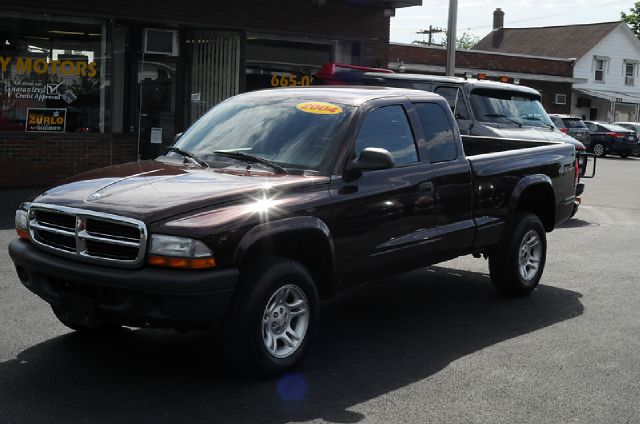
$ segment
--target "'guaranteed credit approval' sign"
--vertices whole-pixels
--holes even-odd
[[[29,108],[27,111],[26,125],[25,132],[50,132],[61,133],[65,132],[66,118],[66,109],[46,108],[41,108],[35,109]]]

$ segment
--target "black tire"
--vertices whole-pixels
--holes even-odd
[[[619,155],[621,156],[620,157],[624,159],[626,159],[628,157],[628,153],[623,153]]]
[[[491,280],[494,286],[501,294],[518,297],[525,296],[532,292],[537,286],[543,273],[546,260],[546,233],[543,225],[538,216],[530,213],[518,213],[516,220],[506,240],[491,253],[489,259],[489,265]],[[520,257],[524,241],[533,233],[530,232],[535,232],[540,243],[535,247],[539,259],[537,270],[529,269],[532,275],[528,278],[522,275]],[[534,257],[532,247],[528,254],[524,253],[523,260],[527,261]]]
[[[121,328],[121,326],[116,324],[102,322],[94,325],[86,325],[69,320],[66,316],[66,311],[55,308],[52,309],[55,315],[62,324],[75,331],[84,335],[108,335],[117,333]]]
[[[597,143],[593,144],[591,149],[596,157],[602,158],[606,157],[607,152],[605,147],[603,143]]]
[[[222,331],[222,340],[225,356],[238,372],[249,377],[271,377],[276,376],[295,366],[302,360],[319,319],[319,297],[317,289],[311,276],[304,266],[297,262],[289,259],[273,257],[264,260],[252,262],[242,267],[239,285],[223,322]],[[286,357],[276,357],[269,351],[263,338],[265,331],[262,320],[268,316],[266,308],[277,292],[285,287],[297,287],[305,296],[308,306],[308,311],[306,331],[301,337],[295,350]],[[275,346],[279,345],[276,339]]]

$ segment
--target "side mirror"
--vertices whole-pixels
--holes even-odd
[[[182,137],[183,133],[184,132],[180,132],[175,135],[174,140],[173,139],[174,144]]]
[[[368,147],[363,150],[358,158],[347,164],[345,170],[349,173],[359,173],[363,171],[380,170],[393,168],[395,165],[394,161],[390,153],[385,149]]]
[[[596,164],[597,158],[593,153],[579,152],[577,154],[579,169],[579,178],[592,178],[595,176],[596,168]],[[587,170],[590,170],[589,174],[588,175]],[[589,166],[591,163],[591,167]]]

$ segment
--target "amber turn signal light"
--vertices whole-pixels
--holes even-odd
[[[29,240],[30,238],[28,230],[24,229],[16,228],[16,232],[19,237],[23,239]]]
[[[184,258],[150,255],[147,260],[147,263],[151,265],[181,269],[202,269],[213,268],[216,266],[216,262],[214,258]]]

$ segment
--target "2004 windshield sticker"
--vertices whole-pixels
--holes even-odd
[[[323,115],[334,115],[342,113],[343,111],[341,107],[330,103],[324,102],[320,102],[313,101],[309,102],[305,102],[297,104],[296,108],[301,111],[307,113]]]

